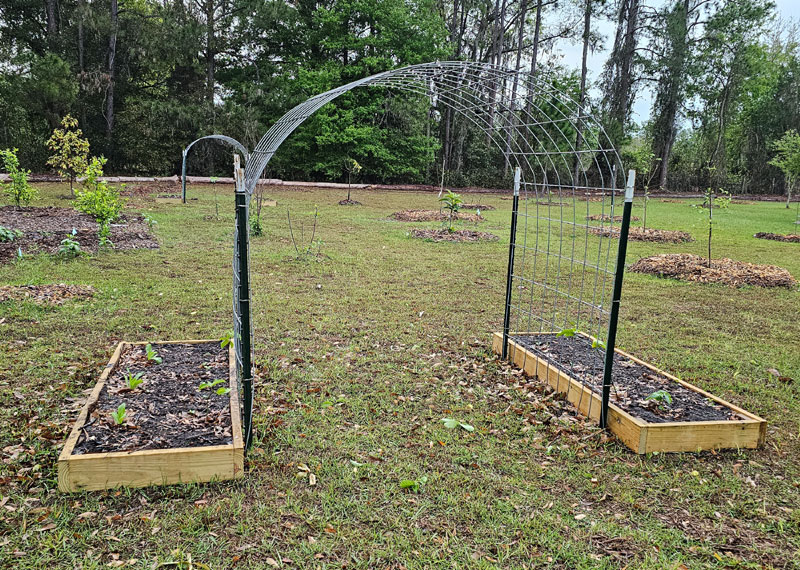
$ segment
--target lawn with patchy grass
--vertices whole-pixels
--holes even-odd
[[[499,242],[435,243],[409,237],[411,227],[437,228],[442,224],[398,222],[389,216],[402,209],[437,209],[436,194],[354,191],[362,206],[338,207],[343,191],[276,187],[266,192],[279,206],[262,210],[264,233],[251,244],[256,388],[255,439],[244,479],[236,482],[62,495],[56,491],[56,458],[76,414],[118,341],[218,338],[231,327],[231,272],[233,201],[231,186],[218,186],[219,220],[211,187],[192,187],[188,205],[158,204],[143,194],[130,200],[129,210],[154,217],[160,249],[104,253],[66,263],[44,255],[0,266],[1,285],[68,283],[94,287],[93,297],[71,299],[57,306],[18,300],[0,302],[0,568],[151,568],[160,563],[192,560],[216,568],[800,568],[800,294],[796,289],[736,289],[626,274],[618,346],[770,421],[764,450],[638,456],[576,414],[572,408],[491,355],[491,333],[501,328],[511,202],[493,194],[471,198],[497,208],[480,213],[487,221],[459,225],[501,236]],[[798,245],[754,239],[754,232],[790,233],[794,216],[779,203],[736,205],[716,216],[714,256],[782,266],[800,279]],[[652,200],[648,206],[648,227],[691,232],[697,241],[684,244],[629,243],[628,262],[660,252],[705,253],[705,219],[690,203]],[[288,206],[298,250],[309,244],[314,206],[319,209],[313,256],[298,260],[287,223]],[[64,185],[42,184],[40,205],[67,205]],[[446,427],[444,417],[475,428]]]

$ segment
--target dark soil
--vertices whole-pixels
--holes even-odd
[[[109,377],[87,419],[87,423],[75,448],[74,454],[223,445],[232,443],[232,432],[229,394],[216,394],[217,388],[229,386],[229,367],[228,350],[213,342],[201,344],[157,344],[152,346],[163,360],[161,364],[148,362],[144,347],[138,345],[127,348],[121,356],[117,367]],[[144,382],[134,390],[127,389],[124,373],[129,371],[133,373],[144,372]],[[125,422],[117,426],[110,415],[123,402],[126,406]],[[225,379],[213,388],[199,389],[200,382]]]
[[[490,233],[471,230],[456,230],[451,232],[447,229],[412,229],[411,232],[412,237],[437,242],[447,241],[450,242],[466,242],[489,241],[494,241],[499,238],[495,235]]]
[[[777,234],[764,232],[759,232],[753,235],[755,238],[785,242],[800,243],[800,235],[792,234],[785,235],[781,234]]]
[[[689,233],[680,231],[662,230],[651,228],[643,229],[639,227],[630,227],[628,236],[630,241],[638,241],[662,243],[682,243],[695,241]],[[618,238],[620,234],[620,229],[611,227],[606,227],[602,228],[590,228],[590,233],[606,237]]]
[[[611,401],[632,415],[651,423],[732,420],[745,419],[726,407],[718,404],[664,376],[657,373],[615,352]],[[551,364],[557,369],[578,380],[597,394],[602,394],[602,389],[605,351],[592,348],[592,341],[585,336],[557,337],[554,333],[545,335],[513,336],[513,340]],[[669,392],[673,403],[648,401],[647,397],[660,389]]]
[[[41,253],[56,254],[62,240],[68,237],[77,240],[84,252],[96,252],[99,246],[98,225],[90,216],[68,208],[52,207],[24,207],[19,209],[14,206],[0,207],[0,226],[22,231],[23,235],[12,242],[0,242],[0,263],[11,261],[16,257],[18,248],[26,255]],[[136,249],[157,249],[158,245],[141,215],[123,214],[121,218],[111,225],[111,239],[115,249],[123,250]],[[71,236],[72,229],[76,229],[76,236]]]
[[[11,301],[27,301],[42,305],[62,305],[66,300],[77,299],[83,299],[92,297],[96,291],[93,287],[86,285],[52,284],[46,285],[0,286],[0,302]]]
[[[358,206],[362,205],[361,202],[355,200],[349,199],[345,199],[338,202],[338,205],[345,206]]]
[[[482,204],[468,203],[459,205],[461,210],[479,210],[484,211],[495,210],[495,207],[490,205]]]
[[[393,213],[390,217],[398,221],[418,222],[435,221],[447,221],[449,217],[448,213],[444,211],[430,210],[404,210],[402,211]],[[469,221],[473,222],[484,221],[483,217],[476,214],[472,214],[460,212],[453,216],[453,220]]]
[[[624,217],[620,215],[613,217],[607,214],[594,214],[586,217],[587,220],[594,221],[603,221],[616,223],[620,223]],[[641,219],[635,216],[631,216],[631,221],[638,221]]]
[[[717,283],[735,287],[749,286],[770,287],[785,287],[790,288],[796,286],[796,281],[787,270],[777,266],[754,264],[724,258],[713,259],[709,267],[707,259],[693,254],[677,253],[675,254],[661,254],[640,259],[629,267],[629,271],[643,273],[701,283]]]

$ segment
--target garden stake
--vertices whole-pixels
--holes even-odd
[[[244,172],[239,166],[239,156],[234,154],[235,164],[234,170],[236,187],[235,195],[236,201],[236,221],[238,237],[235,255],[238,259],[238,310],[240,321],[240,338],[235,339],[235,348],[241,351],[241,362],[243,409],[243,435],[245,451],[249,448],[252,442],[252,414],[253,402],[252,379],[250,314],[249,298],[250,294],[249,277],[249,238],[248,197],[243,183]]]
[[[510,315],[514,261],[516,236],[521,172],[521,167],[515,167],[514,179],[511,228],[510,233],[509,255],[507,275],[506,295],[503,332],[502,359],[507,359],[509,330],[510,324]]]
[[[634,190],[635,176],[635,171],[630,169],[625,190],[625,196],[618,248],[618,252],[610,313],[604,365],[602,400],[600,418],[600,426],[606,429],[608,422],[608,411],[612,378],[613,358],[615,351],[615,342],[626,254]]]

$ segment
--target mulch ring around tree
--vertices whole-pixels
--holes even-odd
[[[358,206],[362,205],[362,203],[358,201],[350,199],[345,199],[338,202],[338,205],[345,206]]]
[[[26,301],[41,305],[60,305],[69,300],[79,300],[92,297],[97,291],[91,286],[65,284],[60,284],[8,286],[0,286],[0,303],[7,301]]]
[[[631,227],[628,234],[629,240],[634,241],[665,243],[683,243],[695,241],[688,232],[664,230],[649,228]],[[589,229],[590,233],[604,237],[618,238],[620,234],[620,228],[604,227],[602,228],[594,227]]]
[[[14,206],[0,207],[0,226],[21,231],[23,235],[10,242],[0,242],[0,263],[11,261],[17,256],[18,248],[25,255],[43,253],[56,254],[63,239],[69,237],[79,243],[82,250],[91,253],[97,251],[99,246],[98,225],[90,216],[69,208],[51,207],[25,207],[18,209]],[[123,214],[121,218],[111,225],[111,233],[110,237],[115,249],[123,250],[138,249],[155,249],[159,247],[142,216],[135,214]],[[77,230],[75,236],[71,236],[73,229]]]
[[[474,210],[487,211],[497,209],[493,206],[484,204],[466,203],[460,205],[460,210]]]
[[[629,267],[629,271],[700,283],[717,283],[735,287],[749,286],[768,287],[794,287],[797,282],[787,270],[777,266],[746,263],[725,258],[713,259],[709,268],[707,259],[693,254],[678,253],[674,254],[661,254],[641,259]]]
[[[613,216],[613,220],[611,215],[607,214],[593,214],[586,217],[587,220],[594,221],[603,221],[607,222],[620,223],[624,217],[620,215]],[[638,221],[641,219],[635,216],[631,216],[631,221]]]
[[[652,423],[700,421],[719,421],[744,419],[733,411],[678,383],[615,352],[610,401],[632,415]],[[602,393],[605,350],[592,348],[592,341],[585,336],[557,337],[554,333],[545,335],[513,336],[513,340],[598,394]],[[665,398],[646,399],[662,390],[668,392],[671,403]]]
[[[128,347],[120,357],[119,364],[107,380],[94,407],[90,411],[87,423],[75,448],[74,454],[78,454],[221,445],[232,444],[230,397],[227,393],[218,394],[217,389],[229,387],[229,369],[228,350],[216,342],[199,344],[157,344],[152,346],[162,360],[160,364],[147,360],[144,346],[137,345]],[[129,389],[124,377],[126,372],[143,374],[143,383],[134,389]],[[117,425],[110,414],[125,403],[124,421]],[[211,383],[218,379],[225,380],[212,387],[199,389],[201,382]]]
[[[418,239],[422,239],[435,242],[467,242],[490,241],[495,241],[499,239],[496,235],[489,233],[466,229],[450,231],[447,229],[411,229],[411,236]]]
[[[753,235],[755,238],[769,240],[794,243],[800,243],[800,235],[794,234],[787,234],[789,235],[771,233],[763,232],[759,232]]]
[[[395,220],[399,221],[416,222],[439,221],[446,221],[450,218],[447,211],[427,210],[404,210],[402,211],[393,213],[390,217]],[[476,222],[483,221],[484,217],[474,214],[460,212],[453,216],[453,220]]]

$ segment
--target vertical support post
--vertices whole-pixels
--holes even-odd
[[[502,347],[501,355],[502,359],[506,359],[508,355],[508,342],[510,322],[511,302],[513,286],[513,278],[516,238],[519,198],[520,183],[521,179],[521,167],[516,167],[514,173],[514,180],[512,210],[508,264],[503,332]]]
[[[238,309],[241,321],[240,338],[236,338],[235,342],[240,343],[242,370],[243,426],[243,437],[246,451],[250,446],[252,442],[252,421],[253,397],[251,351],[250,302],[249,267],[249,223],[247,194],[244,185],[244,172],[240,165],[240,155],[234,154],[234,165],[236,212],[236,228],[238,239],[238,246],[237,250],[239,275],[238,300]]]
[[[182,189],[182,201],[185,205],[186,201],[186,167],[187,151],[185,148],[182,153],[182,167],[181,171]]]
[[[626,256],[635,181],[635,170],[629,170],[626,186],[622,221],[620,231],[611,309],[610,309],[608,333],[606,341],[600,422],[601,428],[607,428],[608,422],[608,412],[612,379],[613,362],[619,310]]]

